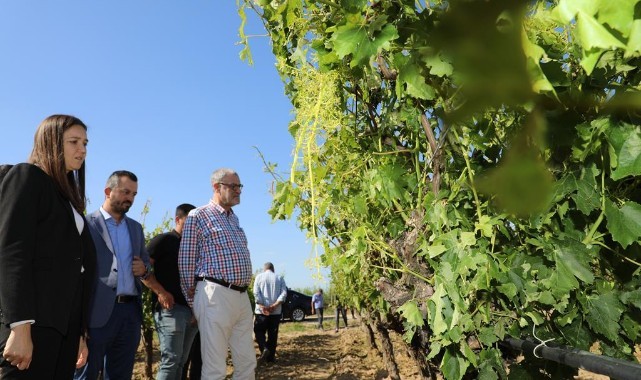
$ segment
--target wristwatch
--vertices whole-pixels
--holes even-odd
[[[142,280],[146,280],[152,273],[152,268],[151,264],[146,264],[145,267],[145,272],[142,276],[138,277]]]

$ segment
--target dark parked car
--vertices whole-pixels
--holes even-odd
[[[305,317],[312,314],[311,307],[311,303],[312,297],[288,288],[286,301],[282,304],[282,317],[283,319],[287,318],[298,322],[303,321]]]

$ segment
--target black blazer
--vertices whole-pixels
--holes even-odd
[[[79,317],[72,316],[74,296],[80,287],[82,291],[82,310],[80,332],[86,331],[89,300],[95,275],[95,248],[86,221],[82,234],[78,234],[71,205],[57,189],[51,177],[35,165],[27,164],[18,164],[9,171],[0,186],[0,317],[3,324],[33,319],[37,326],[54,328],[66,336],[70,319]]]

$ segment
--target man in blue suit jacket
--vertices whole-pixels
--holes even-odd
[[[97,251],[97,279],[89,316],[89,335],[87,343],[89,350],[87,365],[76,372],[75,380],[95,380],[102,370],[104,380],[128,379],[132,377],[135,354],[140,341],[142,319],[141,282],[157,294],[162,308],[173,308],[173,297],[156,280],[150,270],[149,256],[146,250],[143,230],[140,224],[125,215],[133,203],[138,188],[137,177],[132,173],[124,170],[114,172],[107,181],[105,189],[105,200],[101,208],[88,216],[87,221]]]

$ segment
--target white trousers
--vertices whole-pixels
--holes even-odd
[[[233,379],[240,380],[255,380],[256,354],[253,343],[253,314],[247,292],[239,292],[208,281],[200,281],[197,285],[193,304],[194,314],[198,322],[201,342],[202,370],[202,379],[212,380],[225,379],[226,375],[226,360],[228,353],[228,347],[231,351],[234,370]]]

